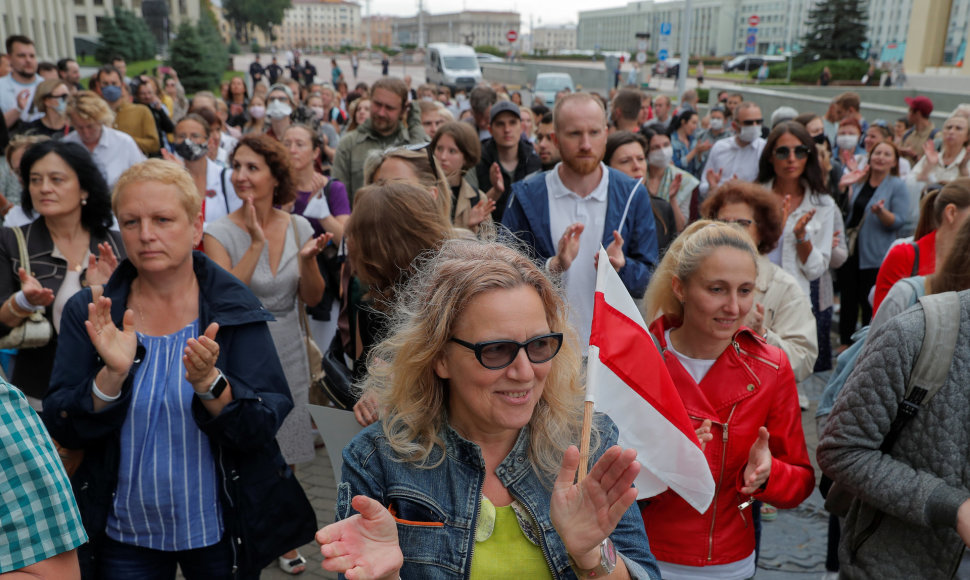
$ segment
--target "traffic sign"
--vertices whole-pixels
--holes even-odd
[[[752,35],[757,34],[758,30],[758,28],[754,27],[749,27],[747,30],[747,34]]]
[[[508,42],[513,43],[517,40],[517,34],[516,30],[513,29],[508,31],[506,37],[508,41]]]
[[[648,41],[644,39],[642,39],[638,41],[638,51],[646,51],[648,48]]]
[[[664,61],[668,59],[669,53],[667,49],[662,49],[658,51],[658,58],[660,61]]]
[[[647,61],[647,56],[645,52],[641,51],[636,54],[636,59],[638,63],[643,64]]]
[[[756,15],[752,15],[748,18],[748,22],[749,26],[754,27],[758,26],[760,22],[760,18]]]
[[[752,47],[756,45],[756,35],[754,34],[749,34],[746,41],[746,45]]]
[[[670,22],[662,22],[660,26],[660,34],[663,36],[670,36],[672,28]]]

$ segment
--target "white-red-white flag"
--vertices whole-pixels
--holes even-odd
[[[598,262],[598,272],[587,369],[587,401],[593,401],[596,410],[608,414],[619,427],[619,444],[625,448],[636,448],[642,468],[635,482],[639,499],[652,497],[670,488],[702,514],[707,510],[714,496],[715,484],[708,464],[684,406],[662,358],[632,298],[601,247]]]

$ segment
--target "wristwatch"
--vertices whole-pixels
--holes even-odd
[[[196,396],[201,400],[206,401],[218,399],[228,385],[228,382],[222,372],[217,369],[218,375],[214,381],[211,384],[208,390],[204,392],[195,392]]]
[[[601,560],[598,566],[590,569],[581,569],[574,565],[579,578],[584,579],[601,578],[610,575],[614,570],[616,566],[617,558],[615,547],[611,539],[608,536],[600,545]]]

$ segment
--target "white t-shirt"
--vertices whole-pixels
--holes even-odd
[[[33,101],[34,91],[39,83],[43,80],[39,75],[35,75],[34,79],[31,83],[23,84],[15,81],[12,73],[0,78],[0,108],[4,113],[10,110],[17,108],[17,97],[23,90],[29,90],[28,104],[21,114],[20,119],[25,122],[30,122],[39,118],[43,117],[43,114],[35,110],[31,112]]]
[[[665,341],[668,351],[676,356],[678,360],[691,376],[698,385],[710,370],[717,359],[698,359],[689,357],[678,351],[674,347],[670,337],[671,329],[665,330]]]

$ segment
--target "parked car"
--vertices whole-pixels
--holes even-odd
[[[570,75],[566,73],[540,73],[536,75],[534,87],[534,93],[536,97],[540,97],[547,106],[552,107],[555,103],[555,97],[558,92],[566,88],[571,92],[575,92],[575,86]]]
[[[652,71],[653,75],[660,75],[669,78],[673,78],[679,76],[679,59],[676,58],[668,59],[664,61],[659,61],[653,66]]]
[[[769,65],[778,63],[785,62],[785,57],[780,56],[758,55],[741,55],[723,63],[722,67],[725,72],[738,71],[753,71],[759,68],[766,61]]]
[[[485,53],[476,53],[476,56],[480,64],[491,63],[500,63],[505,62],[503,58],[491,54]]]

